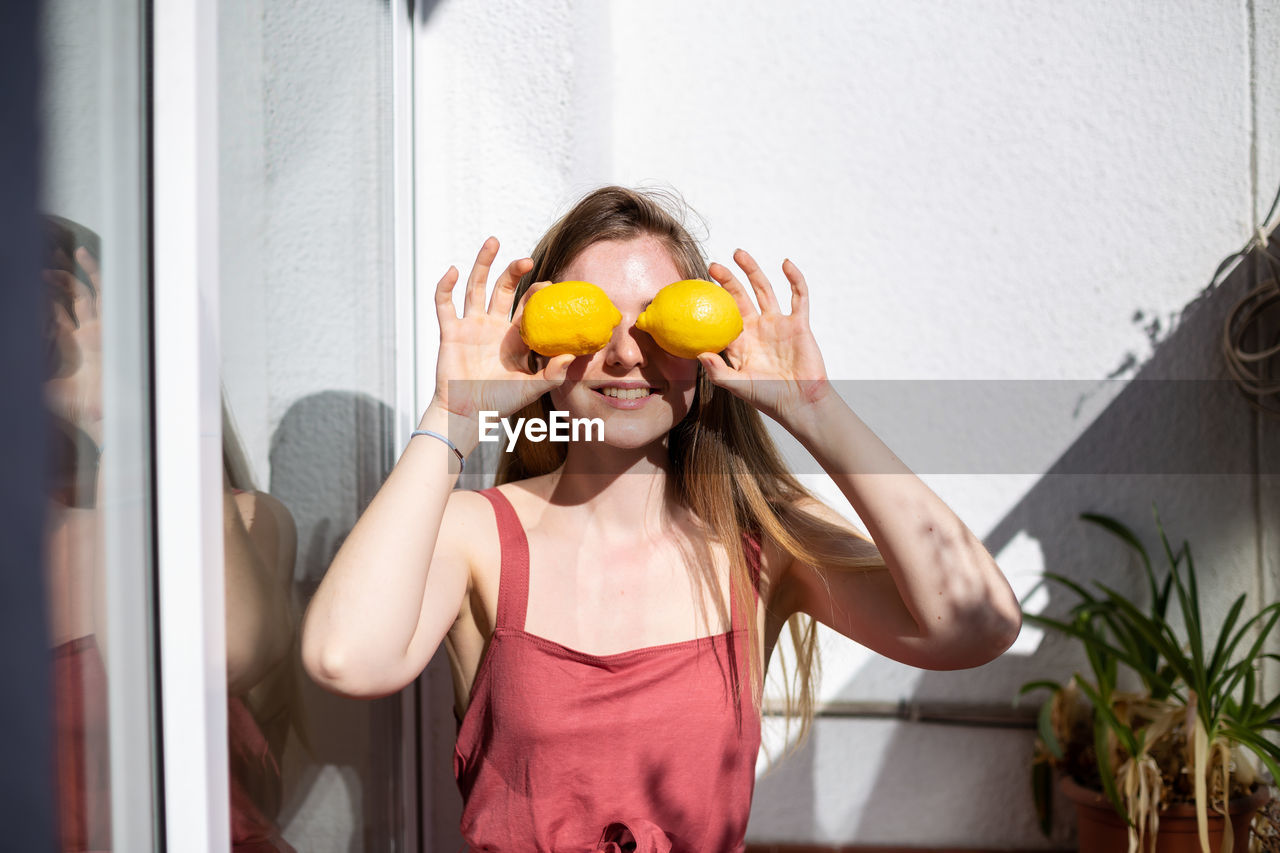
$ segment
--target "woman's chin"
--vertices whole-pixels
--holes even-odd
[[[633,451],[664,443],[670,426],[657,431],[652,424],[630,424],[615,418],[606,420],[604,426],[604,441],[599,443],[605,447],[622,451]]]

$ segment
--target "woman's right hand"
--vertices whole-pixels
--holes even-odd
[[[442,337],[437,362],[436,390],[431,403],[454,415],[478,422],[480,411],[498,411],[500,418],[516,412],[550,389],[563,383],[575,355],[568,354],[553,357],[536,373],[530,373],[527,367],[530,350],[519,334],[518,318],[508,319],[519,279],[533,267],[528,257],[511,262],[498,279],[486,310],[484,301],[490,267],[497,254],[500,241],[490,236],[481,248],[466,284],[462,317],[458,318],[451,294],[460,274],[452,265],[436,286],[435,303]]]

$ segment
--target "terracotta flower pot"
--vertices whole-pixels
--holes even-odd
[[[1067,776],[1060,783],[1061,790],[1076,806],[1078,825],[1078,848],[1081,853],[1125,853],[1128,849],[1128,835],[1126,825],[1103,793],[1082,787]],[[1156,853],[1201,853],[1195,806],[1180,803],[1160,812],[1156,849]],[[1269,789],[1263,785],[1256,785],[1253,794],[1231,800],[1229,807],[1234,844],[1233,853],[1247,853],[1252,819],[1255,813],[1269,798]],[[1209,835],[1211,853],[1219,852],[1223,833],[1223,818],[1211,808],[1208,813]]]

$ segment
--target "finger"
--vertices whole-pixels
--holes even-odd
[[[791,315],[803,320],[807,323],[809,315],[809,296],[807,284],[802,274],[798,268],[789,258],[783,261],[782,269],[791,286]]]
[[[54,248],[50,255],[48,266],[52,268],[66,270],[70,271],[74,269],[74,261],[61,246]]]
[[[532,283],[522,295],[520,301],[515,307],[512,318],[512,322],[517,326],[522,323],[523,314],[530,300],[534,294],[543,288],[551,284],[550,280]]]
[[[527,302],[536,293],[540,290],[552,284],[552,282],[548,280],[533,282],[522,295],[522,302]]]
[[[721,385],[734,377],[737,371],[725,364],[724,360],[716,353],[702,353],[697,358],[713,383]]]
[[[458,319],[452,296],[452,290],[459,277],[459,272],[457,268],[451,265],[444,275],[439,281],[435,290],[435,302],[438,320],[442,327],[447,322],[453,321]]]
[[[47,269],[42,271],[42,278],[52,291],[50,297],[54,303],[62,307],[74,327],[80,329],[80,321],[75,310],[74,285],[75,278],[69,273],[63,270],[53,270]]]
[[[76,280],[74,276],[65,270],[59,269],[43,269],[42,276],[46,284],[61,290],[65,291],[70,295],[74,295]]]
[[[734,299],[741,314],[745,317],[756,315],[758,312],[746,289],[726,266],[718,263],[712,263],[709,268],[709,273],[715,281],[721,285]]]
[[[88,276],[93,287],[99,293],[101,289],[100,268],[97,260],[93,255],[86,247],[81,247],[76,250],[75,256],[76,260],[85,271]]]
[[[499,242],[496,238],[491,236],[484,241],[469,276],[465,292],[463,317],[483,312],[485,292],[491,265],[496,257],[499,247]]]
[[[551,358],[543,368],[541,372],[543,378],[552,386],[559,386],[566,380],[569,369],[577,356],[570,354],[562,354]]]
[[[779,306],[767,277],[749,253],[739,248],[734,254],[734,260],[744,272],[751,284],[762,313],[780,313]]]
[[[488,314],[500,316],[505,319],[510,315],[516,289],[522,276],[532,269],[533,263],[530,258],[521,258],[508,265],[497,281],[494,291],[490,299]]]

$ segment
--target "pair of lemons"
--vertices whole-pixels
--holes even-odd
[[[651,335],[665,351],[682,358],[694,358],[702,352],[720,352],[742,332],[743,321],[734,299],[723,288],[709,281],[692,279],[674,283],[661,289],[636,321],[637,328]],[[569,353],[579,356],[588,355],[601,349],[608,343],[622,315],[601,288],[586,281],[565,281],[550,285],[534,293],[525,305],[520,328],[521,336],[531,350],[545,356]]]

